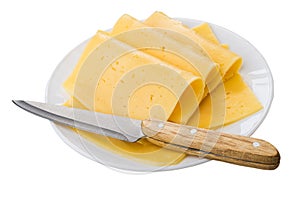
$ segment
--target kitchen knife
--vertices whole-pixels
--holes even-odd
[[[237,135],[230,134],[173,123],[172,122],[153,120],[140,120],[114,115],[95,112],[74,108],[37,102],[18,100],[12,100],[16,105],[25,110],[39,116],[47,119],[51,121],[86,131],[130,142],[134,142],[141,138],[145,137],[153,144],[173,150],[183,152],[187,154],[206,158],[255,168],[271,170],[279,167],[280,157],[278,150],[271,144],[264,140]]]

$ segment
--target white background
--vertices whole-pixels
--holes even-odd
[[[290,196],[299,197],[299,151],[299,82],[299,36],[299,7],[295,1],[245,1],[219,0],[194,1],[184,0],[179,1],[145,0],[133,1],[129,0],[85,1],[12,1],[0,2],[0,61],[1,65],[0,80],[1,95],[0,102],[1,113],[0,162],[0,198],[104,198],[108,197],[121,198],[233,198],[280,198]],[[97,29],[109,29],[122,14],[127,13],[139,19],[144,19],[157,9],[173,17],[192,18],[211,22],[230,29],[250,41],[264,55],[273,73],[275,84],[275,97],[269,114],[254,136],[267,140],[275,145],[280,151],[282,158],[280,167],[273,171],[257,170],[214,161],[190,168],[174,171],[137,175],[122,173],[115,171],[83,157],[64,144],[51,127],[48,121],[36,117],[20,110],[11,103],[11,99],[27,99],[43,101],[47,81],[58,63],[73,47],[94,34]]]

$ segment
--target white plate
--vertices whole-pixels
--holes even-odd
[[[253,91],[264,107],[264,109],[253,115],[231,125],[222,128],[222,131],[248,136],[252,135],[265,118],[267,114],[271,104],[273,96],[273,82],[271,73],[266,62],[261,54],[257,51],[255,47],[246,40],[234,33],[222,27],[212,24],[210,24],[221,43],[229,44],[231,50],[237,53],[243,57],[243,65],[240,71],[243,78]],[[64,127],[52,123],[53,127],[62,140],[72,148],[81,154],[93,160],[115,169],[136,172],[140,172],[161,171],[177,169],[188,167],[203,163],[209,160],[190,156],[177,165],[162,167],[158,167],[141,163],[131,159],[126,158],[97,146],[74,133],[70,130]],[[46,94],[46,102],[53,104],[60,104],[64,102],[68,99],[68,94],[63,90],[62,84],[73,70],[88,40],[86,40],[74,49],[62,60],[53,73],[48,83]],[[178,18],[178,19],[191,28],[202,23],[202,21]]]

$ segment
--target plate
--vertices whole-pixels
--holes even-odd
[[[231,125],[222,128],[222,132],[229,132],[233,134],[238,134],[248,136],[252,135],[259,126],[262,123],[268,112],[273,98],[273,79],[269,68],[265,60],[255,47],[246,40],[238,35],[218,25],[210,24],[211,27],[221,43],[225,43],[229,45],[231,50],[243,57],[243,65],[240,73],[245,81],[255,94],[263,106],[264,109],[250,116]],[[190,156],[186,157],[183,161],[176,165],[162,167],[150,165],[126,158],[97,146],[78,135],[74,133],[69,129],[54,123],[50,123],[57,133],[64,142],[76,151],[86,157],[112,168],[123,171],[140,172],[165,171],[184,168],[200,164],[208,161],[207,159]],[[71,73],[76,64],[88,41],[87,39],[72,50],[59,64],[53,73],[48,83],[46,91],[46,102],[53,104],[62,104],[68,99],[68,95],[65,91],[62,86],[63,83]],[[193,27],[202,23],[202,21],[182,18],[176,18],[189,27]]]

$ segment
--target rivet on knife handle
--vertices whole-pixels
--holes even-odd
[[[278,167],[280,160],[280,156],[278,150],[271,144],[266,141],[259,139],[237,135],[222,133],[210,130],[195,128],[188,126],[167,122],[152,120],[144,120],[142,123],[142,132],[149,137],[149,141],[157,145],[166,147],[170,149],[186,153],[190,155],[194,155],[204,157],[210,159],[251,167],[270,170]]]

